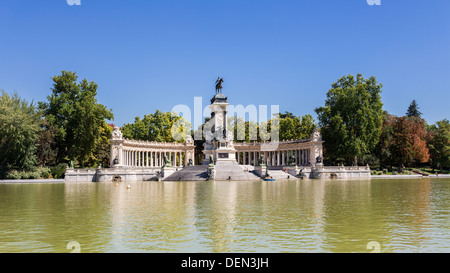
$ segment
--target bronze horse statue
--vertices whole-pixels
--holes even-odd
[[[221,93],[222,87],[223,89],[222,83],[224,82],[223,78],[218,77],[217,81],[216,79],[216,84],[215,86],[216,90],[216,94],[217,94]]]

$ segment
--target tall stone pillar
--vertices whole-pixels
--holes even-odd
[[[121,132],[119,127],[114,127],[113,131],[111,135],[111,139],[110,141],[111,145],[110,162],[110,166],[113,167],[117,167],[124,166],[123,160],[123,145],[124,141],[122,132]]]
[[[312,144],[309,150],[309,156],[310,164],[314,166],[317,162],[318,164],[317,159],[321,158],[319,159],[322,160],[318,163],[322,164],[323,156],[323,152],[322,143],[323,145],[322,137],[319,131],[316,128],[312,134],[310,138],[312,139],[311,144]]]

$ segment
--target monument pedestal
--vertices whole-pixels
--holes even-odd
[[[212,155],[214,162],[236,162],[236,151],[233,144],[233,132],[227,130],[227,108],[229,105],[226,97],[222,94],[217,94],[212,98],[210,107],[211,111],[211,120],[207,122],[211,125],[211,131],[206,133],[206,140],[203,151],[205,160],[204,158],[203,164],[206,165],[211,163],[209,159]]]
[[[176,172],[176,168],[174,167],[167,167],[163,166],[161,169],[160,176],[163,180],[169,176]]]
[[[295,177],[299,175],[300,169],[298,166],[288,166],[283,168],[287,171],[286,172],[293,176],[295,176]]]
[[[254,173],[259,176],[259,177],[264,178],[267,172],[267,166],[265,165],[259,165],[254,167]]]

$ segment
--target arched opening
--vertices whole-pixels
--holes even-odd
[[[120,182],[121,180],[121,176],[119,175],[115,175],[113,178],[113,182]]]

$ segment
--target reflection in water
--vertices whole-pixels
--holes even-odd
[[[449,221],[450,179],[422,179],[415,180],[330,181],[320,180],[309,181],[245,182],[134,182],[129,190],[126,183],[120,183],[116,186],[112,183],[31,184],[23,185],[0,184],[0,222],[2,226],[0,241],[0,252],[70,252],[65,248],[70,241],[80,242],[81,252],[370,252],[365,248],[370,241],[380,242],[381,252],[450,252]]]

